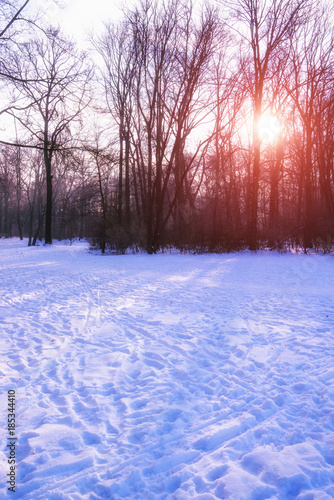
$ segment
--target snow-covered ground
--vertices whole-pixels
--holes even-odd
[[[85,244],[26,247],[26,241],[2,240],[0,244],[0,343],[1,417],[0,462],[1,498],[61,500],[100,499],[210,499],[251,500],[274,499],[322,500],[334,497],[334,257],[266,253],[192,256],[179,254],[108,256],[90,254]],[[7,490],[8,459],[7,390],[16,390],[17,462],[16,493]]]

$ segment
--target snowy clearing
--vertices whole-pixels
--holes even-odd
[[[2,240],[0,244],[1,292],[0,298],[1,344],[0,373],[2,385],[1,398],[1,498],[62,500],[97,499],[210,499],[251,500],[274,499],[322,500],[334,498],[334,284],[334,257],[252,253],[221,255],[152,255],[101,256],[89,253],[85,244],[26,247],[26,241]],[[16,493],[8,492],[7,390],[16,391]]]

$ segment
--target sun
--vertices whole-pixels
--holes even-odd
[[[260,118],[257,127],[259,137],[262,142],[269,143],[273,143],[277,139],[279,134],[281,130],[281,123],[277,117],[273,114],[267,113],[263,113]]]

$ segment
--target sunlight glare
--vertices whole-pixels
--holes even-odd
[[[276,115],[270,114],[262,114],[258,123],[258,134],[261,140],[266,143],[270,143],[274,142],[277,138],[281,130],[281,124],[279,120]]]

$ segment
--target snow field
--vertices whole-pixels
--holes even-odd
[[[62,500],[97,499],[213,499],[248,500],[277,499],[320,500],[334,498],[334,371],[333,352],[334,314],[333,257],[257,253],[194,256],[177,254],[109,256],[94,255],[82,244],[27,248],[26,241],[2,240],[0,244],[0,329],[0,363],[2,432],[0,432],[1,498]],[[17,456],[17,493],[8,492],[6,487],[7,461],[6,402],[9,389],[16,390]]]

